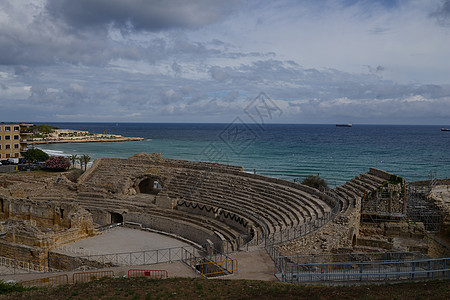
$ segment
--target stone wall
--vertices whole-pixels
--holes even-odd
[[[50,251],[46,260],[48,263],[48,267],[54,269],[66,271],[70,271],[79,269],[87,267],[88,268],[105,268],[113,266],[111,263],[102,263],[97,261],[85,259],[85,258],[69,256],[67,255],[51,251]]]
[[[369,168],[369,174],[385,179],[388,182],[393,174],[390,173],[385,171],[373,168]]]
[[[222,241],[219,236],[212,231],[204,227],[197,226],[193,224],[178,220],[167,217],[151,215],[143,213],[139,213],[129,212],[125,218],[125,222],[130,222],[142,224],[142,226],[173,234],[178,235],[194,242],[200,245],[204,245],[208,243],[208,238],[211,242],[219,245]]]
[[[20,260],[37,258],[44,259],[48,250],[64,244],[70,243],[98,234],[94,227],[91,215],[85,209],[73,204],[44,201],[37,201],[25,199],[15,199],[2,196],[1,199],[2,208],[0,211],[0,218],[3,222],[2,227],[2,235],[0,238],[2,256],[18,259]]]

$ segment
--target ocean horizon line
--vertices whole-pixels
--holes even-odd
[[[104,121],[105,122],[89,121],[86,122],[82,121],[69,122],[57,121],[50,121],[40,122],[28,121],[24,123],[39,124],[162,124],[197,125],[225,125],[233,123],[233,122],[126,122]],[[302,123],[267,123],[261,124],[253,122],[241,122],[241,124],[250,125],[260,126],[281,125],[307,125],[330,126],[334,126],[337,124],[352,124],[352,126],[416,126],[441,127],[450,126],[450,124],[388,124],[366,123]]]

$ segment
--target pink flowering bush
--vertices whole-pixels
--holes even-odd
[[[70,160],[67,158],[63,156],[52,156],[46,161],[45,162],[45,167],[50,170],[55,171],[63,171],[67,170],[70,166]]]

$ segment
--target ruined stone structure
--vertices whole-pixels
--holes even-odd
[[[335,200],[325,194],[306,186],[283,180],[245,173],[241,167],[207,163],[196,163],[185,161],[166,159],[158,154],[140,154],[128,159],[99,159],[88,172],[79,179],[77,202],[91,212],[96,223],[104,225],[116,222],[131,222],[155,229],[180,235],[202,245],[212,243],[219,249],[225,247],[237,250],[239,246],[254,240],[262,241],[262,237],[311,221],[324,215],[336,205]]]
[[[416,243],[409,248],[399,246],[399,238],[423,239],[423,226],[380,224],[365,225],[360,222],[362,201],[366,195],[372,194],[392,181],[393,175],[384,171],[373,169],[326,193],[294,182],[247,173],[241,167],[219,164],[167,159],[158,154],[141,153],[127,159],[109,158],[98,159],[75,183],[60,175],[37,177],[29,175],[15,181],[8,177],[0,178],[0,194],[9,195],[1,197],[0,215],[2,220],[8,220],[10,225],[1,227],[4,237],[0,239],[3,245],[20,242],[23,246],[50,249],[54,246],[96,234],[94,229],[116,223],[125,223],[150,228],[182,237],[196,244],[220,250],[238,250],[248,246],[264,246],[269,237],[280,237],[283,242],[277,245],[283,255],[342,252],[356,250],[361,251],[416,250],[427,251]],[[289,240],[293,230],[313,224],[318,220],[323,221],[324,226],[299,238]],[[401,198],[397,197],[392,207],[402,207]],[[14,257],[31,257],[25,254]]]
[[[46,201],[35,201],[27,199],[14,199],[10,197],[0,195],[0,252],[3,257],[39,260],[43,261],[48,258],[48,251],[62,245],[74,242],[98,234],[94,227],[91,215],[84,209],[77,205],[66,203],[57,203]]]

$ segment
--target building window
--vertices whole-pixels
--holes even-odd
[[[10,158],[10,154],[6,154],[6,158]]]
[[[14,156],[15,158],[19,158],[19,153],[15,153]]]
[[[2,149],[2,145],[0,143],[0,151]]]
[[[14,135],[14,140],[19,140],[19,135]]]
[[[11,127],[9,126],[5,126],[5,131],[11,131]]]
[[[14,126],[14,131],[19,131],[19,126]]]
[[[19,149],[19,144],[14,144],[14,149]]]
[[[5,144],[5,149],[11,149],[11,145],[7,144],[6,146]]]
[[[10,140],[11,139],[10,135],[5,135],[5,140]]]
[[[0,139],[1,141],[2,137],[0,134]]]

